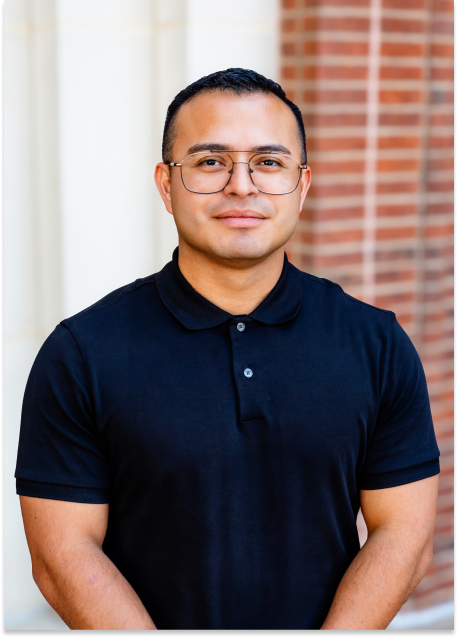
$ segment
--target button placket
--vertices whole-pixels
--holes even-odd
[[[263,354],[263,346],[259,326],[241,316],[229,323],[229,332],[232,348],[233,378],[238,399],[239,418],[241,423],[247,422],[263,418],[265,402],[264,395],[266,386],[265,381],[265,371],[262,366]]]

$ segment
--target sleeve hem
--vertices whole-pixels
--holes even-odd
[[[361,478],[359,484],[359,489],[372,490],[394,487],[431,477],[440,473],[439,457],[419,465],[401,470],[382,474],[367,475]]]
[[[50,483],[24,479],[16,478],[16,492],[18,495],[55,500],[77,502],[81,503],[104,504],[109,502],[110,490],[106,488],[82,487]]]

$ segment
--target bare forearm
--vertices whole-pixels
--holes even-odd
[[[131,629],[143,630],[156,628],[145,608],[134,590],[112,562],[94,542],[88,542],[63,551],[52,560],[38,561],[34,567],[34,577],[43,595],[71,629],[93,629],[97,630],[108,629],[114,630]]]
[[[382,529],[374,531],[348,568],[337,590],[327,617],[321,629],[359,629],[364,630],[385,629],[426,573],[430,559],[430,550],[423,548],[412,548],[411,537],[399,530],[387,530]]]

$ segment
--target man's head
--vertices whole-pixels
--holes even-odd
[[[232,68],[224,71],[220,71],[201,78],[180,91],[168,107],[163,133],[162,150],[162,158],[164,163],[172,162],[172,149],[176,136],[176,119],[181,106],[200,93],[207,91],[227,91],[240,96],[261,93],[275,95],[289,107],[296,119],[298,140],[301,148],[300,160],[303,165],[307,164],[306,139],[302,116],[300,109],[286,97],[285,92],[279,84],[254,71],[240,68]]]
[[[156,168],[156,183],[168,211],[174,216],[180,239],[180,246],[184,243],[215,261],[242,268],[259,261],[281,248],[294,232],[310,181],[310,169],[300,167],[306,164],[305,135],[300,110],[286,96],[279,85],[252,71],[240,69],[230,69],[202,78],[179,93],[168,109],[163,141],[163,161]],[[215,193],[204,187],[194,188],[184,170],[189,163],[188,155],[205,151],[212,159],[218,151],[227,153],[230,162],[225,168],[220,161],[199,156],[207,173],[213,173],[218,169],[227,178]],[[291,175],[289,181],[292,191],[285,194],[275,194],[256,176],[274,170],[275,152],[282,153],[290,167]],[[259,150],[266,154],[267,160],[259,156]],[[276,187],[273,192],[287,190]],[[170,166],[171,162],[183,166]],[[252,173],[254,161],[258,162]]]

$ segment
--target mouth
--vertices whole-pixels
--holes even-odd
[[[263,214],[252,210],[230,210],[215,216],[215,218],[230,227],[249,228],[260,225],[266,218]]]

